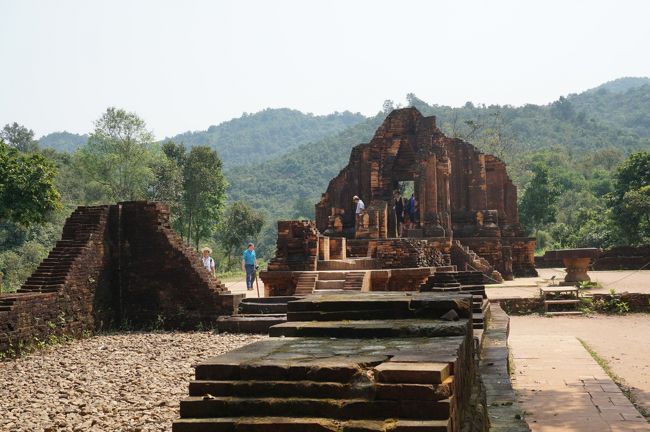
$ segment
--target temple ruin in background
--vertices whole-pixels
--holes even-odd
[[[516,276],[537,276],[534,260],[535,240],[525,235],[519,223],[516,188],[507,174],[505,163],[494,156],[485,154],[465,141],[445,136],[436,126],[436,117],[425,117],[415,108],[394,110],[379,128],[370,142],[353,147],[348,165],[332,180],[315,209],[316,221],[282,221],[278,223],[278,239],[276,256],[262,275],[268,295],[307,294],[320,287],[352,288],[352,279],[364,290],[416,290],[433,273],[447,270],[480,271],[490,280],[511,279]],[[414,198],[418,201],[418,224],[398,237],[397,223],[393,207],[393,192],[399,188],[401,182],[412,182]],[[324,280],[337,280],[329,273],[320,285],[317,277],[299,272],[344,271],[337,284]],[[365,203],[365,211],[356,216],[353,196],[359,196]]]

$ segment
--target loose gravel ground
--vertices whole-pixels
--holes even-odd
[[[0,362],[0,431],[32,432],[55,431],[127,431],[132,432],[169,431],[173,420],[178,417],[179,401],[188,394],[188,383],[193,377],[193,366],[201,361],[264,338],[260,336],[220,334],[209,332],[185,333],[133,333],[98,336],[61,345],[14,360]]]

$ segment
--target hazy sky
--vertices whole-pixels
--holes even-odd
[[[16,121],[33,129],[38,136],[55,131],[88,132],[107,106],[116,106],[137,112],[160,139],[187,130],[195,130],[268,107],[290,107],[317,114],[346,110],[375,114],[385,99],[403,102],[408,91],[431,103],[460,105],[469,100],[478,103],[546,103],[568,93],[579,92],[620,76],[650,76],[650,1],[548,1],[514,0],[440,1],[282,0],[240,1],[182,1],[0,0],[0,125]]]

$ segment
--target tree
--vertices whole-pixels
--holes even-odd
[[[519,206],[521,223],[530,231],[537,231],[546,225],[555,222],[557,210],[555,205],[558,199],[559,194],[555,187],[550,183],[548,171],[543,165],[538,164],[533,167],[533,176],[524,193]]]
[[[0,138],[0,221],[12,221],[27,226],[34,223],[40,223],[44,221],[49,213],[61,207],[60,195],[56,189],[55,184],[56,170],[54,164],[38,153],[27,154],[21,153],[16,149],[8,146]]]
[[[5,125],[0,134],[0,138],[4,140],[6,144],[22,152],[34,152],[38,150],[38,142],[34,138],[34,132],[15,122],[14,123]]]
[[[612,215],[617,224],[625,242],[629,244],[638,244],[648,240],[650,236],[650,211],[649,207],[650,199],[650,151],[631,154],[623,163],[618,166],[615,177],[614,191],[612,195]]]
[[[233,254],[238,246],[242,246],[260,233],[265,221],[263,214],[254,210],[249,206],[242,202],[235,202],[225,211],[225,216],[218,233],[218,241],[222,246],[223,250],[227,257],[229,269],[231,267]]]
[[[210,237],[217,227],[223,208],[227,184],[222,172],[222,163],[216,152],[205,146],[198,146],[192,148],[185,162],[183,170],[183,218],[186,222],[187,238],[188,244],[192,244],[192,239],[197,249],[201,239]]]
[[[94,132],[90,135],[87,145],[80,150],[81,158],[86,174],[92,179],[105,187],[111,199],[118,201],[123,201],[140,199],[146,196],[147,187],[152,183],[154,176],[152,168],[155,154],[152,147],[154,139],[153,134],[147,130],[145,122],[135,114],[121,109],[111,107],[96,121]]]
[[[152,167],[153,173],[153,180],[147,191],[147,198],[150,200],[164,202],[169,206],[171,215],[171,223],[174,229],[182,214],[181,204],[183,196],[183,167],[184,161],[179,162],[178,154],[185,151],[184,146],[168,141],[162,145],[163,154],[156,159]]]

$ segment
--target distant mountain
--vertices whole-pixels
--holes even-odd
[[[598,92],[604,90],[614,93],[623,93],[628,91],[628,90],[640,87],[644,85],[650,85],[650,78],[646,77],[624,77],[610,81],[609,81],[585,92],[583,94]]]
[[[327,136],[335,134],[347,128],[355,125],[365,120],[364,116],[358,113],[352,113],[348,111],[321,116],[317,116],[290,109],[266,109],[254,114],[245,114],[241,117],[210,127],[206,131],[188,132],[170,138],[176,142],[182,142],[187,146],[206,145],[218,151],[225,167],[255,163],[263,161],[292,150],[304,144],[317,142]]]
[[[578,95],[572,95],[567,98],[577,113],[583,112],[587,118],[597,120],[608,126],[630,131],[644,137],[650,137],[650,78],[624,78],[613,81]]]
[[[328,183],[348,161],[352,147],[370,140],[374,133],[385,117],[382,113],[338,133],[312,143],[302,145],[285,154],[257,163],[250,167],[233,167],[227,170],[225,174],[230,184],[229,191],[229,199],[233,201],[244,201],[256,208],[266,211],[272,219],[289,217],[295,203],[300,200],[307,200],[315,204]]]
[[[39,139],[39,146],[43,148],[50,148],[62,152],[72,153],[78,148],[86,143],[88,139],[88,135],[81,135],[67,132],[55,132],[44,136]]]

